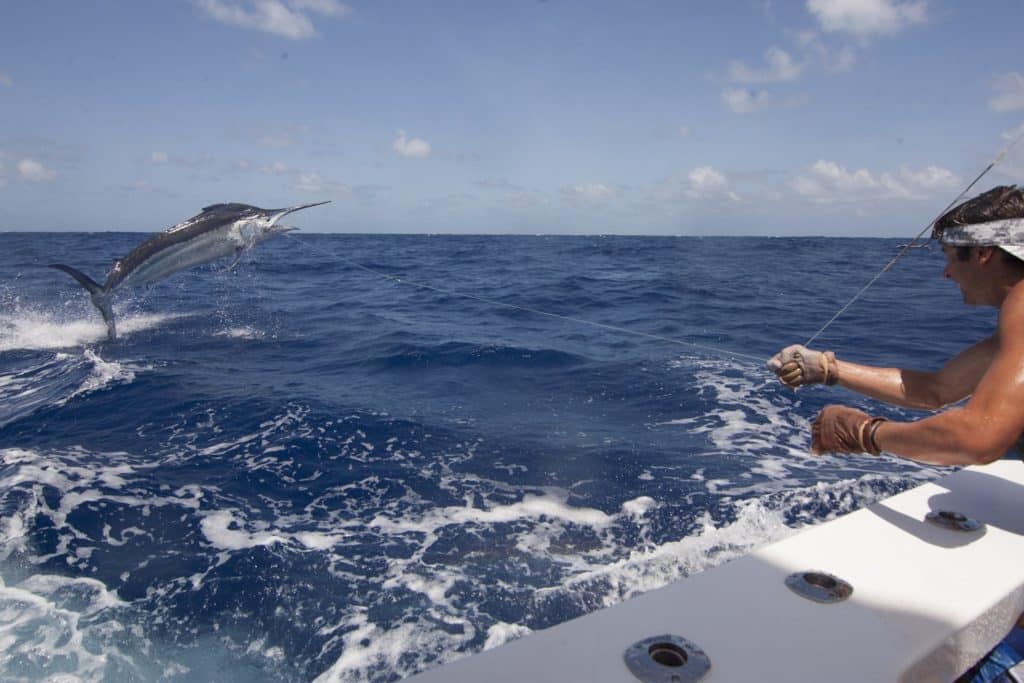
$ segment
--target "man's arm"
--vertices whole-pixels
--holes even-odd
[[[1024,305],[1000,320],[999,335],[1001,342],[988,370],[982,378],[967,404],[916,422],[906,423],[889,422],[879,425],[875,435],[876,444],[882,450],[930,464],[949,465],[987,464],[1004,456],[1024,433],[1024,326]],[[1016,328],[1016,333],[1009,332],[1009,328]]]
[[[992,337],[969,347],[948,362],[938,372],[925,372],[905,369],[868,366],[838,359],[833,354],[814,351],[798,345],[788,347],[768,361],[768,366],[779,376],[781,381],[792,387],[823,382],[837,384],[879,400],[910,408],[934,410],[961,400],[972,393],[992,361],[997,349],[996,339]]]
[[[838,406],[827,407],[812,426],[812,450],[847,452],[867,451],[876,453],[881,450],[926,463],[944,465],[963,465],[986,464],[1003,457],[1024,434],[1024,287],[1010,292],[1001,308],[996,337],[991,341],[992,359],[966,404],[916,422],[904,423],[879,421],[855,409]]]
[[[959,401],[972,394],[995,357],[997,345],[994,337],[990,337],[964,350],[935,372],[926,372],[906,369],[873,367],[836,359],[838,384],[854,391],[888,403],[916,409],[935,410]]]

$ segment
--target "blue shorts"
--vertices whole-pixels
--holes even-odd
[[[1024,660],[1024,629],[1015,627],[1006,638],[965,674],[958,679],[958,683],[1016,683],[1024,681],[1019,672],[1009,671]]]

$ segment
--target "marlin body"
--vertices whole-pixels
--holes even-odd
[[[111,305],[111,296],[120,289],[154,283],[180,271],[234,254],[236,263],[243,253],[261,242],[296,229],[278,224],[279,219],[291,213],[330,202],[320,202],[281,209],[264,209],[240,203],[217,204],[205,207],[199,214],[146,240],[124,257],[116,261],[107,276],[105,283],[101,285],[76,269],[63,264],[52,264],[48,266],[68,273],[89,292],[92,302],[100,312],[107,326],[109,340],[116,340],[116,325]]]

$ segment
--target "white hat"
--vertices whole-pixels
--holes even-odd
[[[943,244],[953,246],[996,246],[1001,248],[1019,259],[1024,260],[1024,217],[1019,217],[973,224],[948,226],[942,229],[939,238]]]
[[[1001,249],[1011,254],[1019,259],[1024,260],[1024,245],[999,245]]]

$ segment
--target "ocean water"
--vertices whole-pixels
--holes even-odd
[[[843,402],[892,417],[909,416],[838,389],[787,390],[762,363],[784,344],[804,341],[897,252],[900,240],[655,237],[301,235],[260,244],[232,271],[222,262],[178,274],[148,289],[122,292],[115,301],[121,338],[112,344],[83,290],[46,263],[67,262],[98,278],[146,235],[0,233],[0,679],[7,681],[390,681],[567,620],[729,560],[772,541],[941,475],[944,471],[890,458],[808,456],[809,422],[826,402]],[[863,362],[931,368],[991,331],[995,315],[963,306],[957,288],[941,278],[941,252],[913,249],[818,340],[817,346]],[[673,341],[537,314],[538,310]]]

